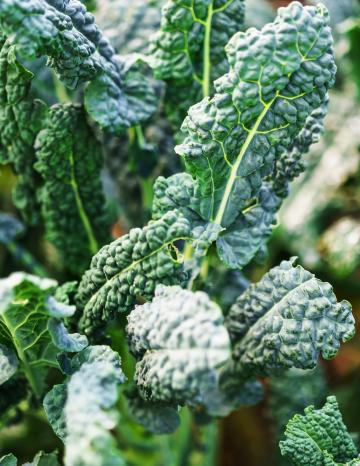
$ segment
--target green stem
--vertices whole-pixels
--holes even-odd
[[[89,249],[92,255],[95,255],[99,249],[98,244],[92,229],[90,221],[84,207],[79,191],[75,176],[75,163],[72,151],[69,155],[69,157],[71,168],[71,181],[70,183],[73,189],[73,190],[78,211],[87,236],[88,237]]]
[[[53,83],[54,83],[55,90],[55,94],[59,102],[62,103],[71,102],[71,99],[67,92],[66,88],[56,75],[54,71],[52,70]]]
[[[265,105],[263,110],[257,119],[253,127],[249,132],[247,137],[237,157],[235,162],[232,167],[231,171],[221,203],[217,214],[215,219],[215,223],[221,225],[222,220],[226,209],[229,198],[232,192],[233,186],[238,176],[238,172],[240,164],[246,152],[254,138],[260,126],[268,111],[278,96],[278,92],[273,99],[269,103]]]
[[[146,146],[146,142],[141,125],[136,125],[135,127],[135,131],[138,142],[138,144],[140,148],[144,148]]]
[[[41,264],[37,262],[37,261],[32,254],[14,241],[8,241],[5,245],[8,250],[12,255],[13,257],[24,265],[26,269],[35,274],[42,277],[47,277],[48,275],[46,271]]]
[[[151,179],[147,178],[141,178],[140,181],[140,187],[142,196],[142,200],[143,206],[145,210],[150,211],[152,210],[153,194],[153,183]]]
[[[211,65],[210,53],[211,49],[211,34],[213,11],[213,3],[211,2],[209,6],[205,26],[205,32],[203,54],[203,76],[202,85],[203,97],[209,96],[210,92]]]

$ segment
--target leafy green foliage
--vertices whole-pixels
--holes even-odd
[[[292,367],[307,369],[315,367],[318,358],[321,354],[326,360],[336,356],[341,341],[345,342],[353,337],[355,332],[354,321],[350,303],[346,301],[337,302],[330,284],[322,282],[299,265],[295,267],[293,259],[289,261],[283,261],[279,266],[272,269],[257,283],[251,285],[236,301],[226,318],[226,325],[232,338],[234,363],[240,372],[253,374],[268,375]]]
[[[139,359],[134,377],[141,395],[147,400],[162,401],[174,404],[207,405],[212,400],[207,397],[217,382],[216,370],[227,361],[230,355],[230,344],[229,337],[223,323],[223,317],[220,309],[215,303],[211,302],[206,294],[199,292],[195,293],[176,287],[166,287],[159,285],[156,290],[153,302],[136,307],[131,313],[128,319],[127,334],[131,352]]]
[[[45,387],[45,378],[50,367],[58,368],[56,357],[59,350],[70,352],[87,345],[86,339],[76,334],[70,335],[58,318],[74,313],[74,309],[58,304],[50,295],[56,285],[55,281],[20,273],[13,273],[10,277],[0,280],[0,338],[1,348],[7,347],[5,353],[11,360],[12,364],[8,368],[7,375],[12,376],[16,369],[16,355],[19,360],[19,367],[26,377],[35,396],[40,398]],[[2,370],[2,378],[5,376]]]
[[[45,104],[38,100],[34,100],[30,92],[30,88],[33,75],[20,64],[16,57],[15,46],[0,33],[0,163],[10,163],[18,177],[18,181],[13,193],[13,201],[28,222],[33,223],[38,219],[38,203],[36,197],[36,191],[39,181],[38,176],[33,167],[35,160],[34,142],[47,110]]]
[[[151,39],[150,52],[150,62],[157,78],[167,81],[166,107],[169,118],[177,128],[185,116],[189,106],[211,92],[211,83],[229,70],[224,48],[230,37],[242,28],[244,20],[244,0],[196,0],[192,2],[185,0],[170,0],[163,6],[161,28]]]
[[[260,31],[251,29],[245,33],[238,33],[233,36],[226,48],[230,67],[230,72],[215,82],[216,93],[212,99],[205,99],[190,108],[182,127],[186,137],[183,143],[175,148],[176,152],[184,158],[187,170],[195,179],[194,195],[189,206],[204,220],[212,221],[227,229],[237,221],[241,221],[244,209],[248,211],[258,205],[257,200],[265,177],[272,173],[274,161],[293,148],[294,143],[309,122],[308,117],[327,100],[327,90],[333,83],[336,69],[333,58],[331,33],[327,12],[322,6],[305,8],[296,2],[285,9],[281,9],[275,22]],[[228,256],[228,247],[221,246],[218,250],[221,258],[228,266],[235,266],[233,255],[240,252],[236,249]],[[228,238],[221,240],[236,246],[236,228],[220,235]],[[286,42],[286,51],[281,47]]]
[[[303,416],[298,414],[293,417],[289,422],[285,432],[286,440],[280,442],[280,447],[282,454],[290,459],[295,466],[339,466],[345,462],[347,466],[359,464],[358,460],[354,459],[358,457],[358,453],[353,441],[345,426],[335,397],[327,397],[327,401],[321,409],[315,410],[313,406],[306,408]]]
[[[114,439],[108,431],[115,428],[118,418],[115,406],[118,396],[118,386],[124,382],[124,376],[121,369],[119,356],[107,346],[90,346],[74,356],[70,363],[72,373],[64,384],[55,386],[46,396],[44,400],[44,407],[50,423],[58,435],[65,440],[65,466],[85,466],[106,465],[110,464],[118,466],[125,464],[120,453],[116,448]]]
[[[95,23],[93,17],[80,2],[35,0],[4,0],[0,6],[0,26],[5,35],[14,37],[19,52],[30,58],[41,55],[49,56],[48,63],[56,72],[64,83],[70,88],[75,88],[79,83],[91,81],[86,90],[86,106],[92,117],[105,129],[117,133],[149,117],[156,109],[155,93],[149,88],[146,101],[140,101],[139,96],[144,97],[144,79],[130,82],[134,75],[127,76],[127,73],[134,63],[133,59],[128,60],[116,58],[114,50]]]
[[[324,5],[305,7],[297,1],[279,10],[275,21],[262,27],[271,10],[265,9],[255,18],[249,15],[246,24],[258,24],[263,28],[244,31],[244,0],[166,0],[159,25],[161,0],[96,2],[102,11],[112,11],[100,22],[115,40],[119,57],[84,6],[93,3],[76,0],[2,0],[0,4],[0,158],[18,174],[26,211],[41,207],[41,222],[35,228],[26,228],[25,242],[44,260],[50,276],[57,276],[63,283],[19,273],[0,281],[0,422],[9,437],[36,434],[45,445],[31,445],[31,454],[5,444],[4,452],[14,451],[0,463],[14,465],[41,449],[52,450],[57,447],[41,410],[41,402],[50,425],[64,445],[60,462],[66,466],[216,465],[216,417],[225,417],[235,409],[260,402],[267,387],[277,429],[283,428],[284,420],[322,397],[323,381],[316,373],[302,370],[315,367],[320,356],[329,359],[336,355],[341,344],[354,336],[355,324],[348,301],[338,302],[330,284],[321,281],[290,259],[269,270],[258,283],[250,285],[250,278],[257,277],[280,206],[289,193],[289,184],[305,169],[306,155],[322,133],[328,104],[328,90],[334,83],[336,71],[329,15]],[[354,446],[343,425],[333,398],[320,412],[308,407],[305,415],[290,422],[281,451],[296,464],[340,465],[360,463]],[[0,216],[0,238],[7,251],[15,251],[20,225]],[[57,465],[56,455],[38,454],[31,464]],[[147,58],[140,53],[157,27],[161,30],[152,37]],[[179,142],[177,162],[172,162],[173,138]],[[108,204],[118,215],[118,221],[110,226]],[[30,93],[33,75],[20,64],[21,60],[37,77]],[[274,248],[270,257],[283,256],[285,251]],[[33,96],[43,96],[50,108],[38,102]],[[280,373],[282,379],[257,380]],[[148,62],[162,83],[154,81]],[[181,134],[177,132],[190,105]],[[116,240],[108,244],[110,229]],[[46,236],[57,250],[42,240]],[[183,162],[185,172],[176,173]]]
[[[61,104],[52,106],[46,125],[39,135],[36,144],[37,152],[37,160],[35,167],[40,174],[44,181],[39,193],[46,229],[47,237],[56,247],[71,271],[76,274],[81,274],[88,266],[92,257],[109,238],[109,216],[105,206],[105,199],[103,194],[100,173],[103,163],[101,149],[91,129],[88,125],[82,108],[71,104]]]
[[[174,244],[176,241],[190,239],[190,229],[188,220],[174,211],[169,212],[160,219],[150,223],[142,229],[138,228],[133,229],[126,235],[105,246],[93,257],[90,268],[84,275],[80,283],[77,298],[77,305],[83,313],[80,326],[86,334],[95,335],[99,327],[110,321],[119,312],[126,312],[130,310],[136,301],[137,295],[147,299],[151,299],[158,283],[170,285],[180,283],[184,277],[181,264],[182,260]]]

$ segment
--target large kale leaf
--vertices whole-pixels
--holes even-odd
[[[36,142],[36,149],[37,161],[35,167],[43,179],[43,183],[39,191],[39,197],[46,229],[47,238],[55,245],[64,262],[66,268],[78,275],[84,272],[90,263],[91,258],[110,237],[110,220],[106,207],[100,175],[103,164],[101,148],[87,122],[84,110],[79,106],[68,104],[59,104],[51,107],[48,118],[44,124],[44,128],[39,135]]]
[[[189,221],[176,211],[171,211],[158,220],[151,222],[143,228],[134,228],[126,235],[103,247],[93,258],[89,269],[85,273],[80,283],[77,295],[77,305],[82,314],[80,328],[84,330],[86,334],[96,335],[98,329],[111,320],[117,313],[130,311],[139,296],[147,300],[152,298],[157,284],[162,283],[167,285],[180,284],[185,278],[182,266],[182,258],[176,247],[176,242],[190,239],[190,228]]]
[[[333,54],[331,32],[327,10],[323,7],[304,7],[295,1],[289,7],[280,9],[276,20],[259,31],[253,29],[235,34],[226,47],[230,71],[215,82],[215,94],[213,98],[206,98],[191,108],[182,128],[186,137],[183,143],[176,147],[176,152],[184,158],[187,171],[195,180],[189,206],[205,221],[211,221],[226,229],[218,239],[218,251],[222,260],[231,267],[241,267],[258,251],[271,230],[280,201],[287,191],[287,184],[301,169],[299,165],[299,154],[307,151],[311,143],[316,140],[326,110],[327,90],[333,84],[336,70]],[[244,255],[242,246],[249,238],[255,238],[251,243],[252,252]],[[264,190],[271,190],[267,196]],[[269,202],[264,206],[265,197]]]

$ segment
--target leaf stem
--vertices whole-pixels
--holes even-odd
[[[211,2],[208,8],[208,12],[205,24],[205,32],[203,54],[203,74],[202,87],[203,97],[209,96],[210,92],[210,86],[211,64],[210,54],[211,48],[211,34],[213,11],[213,2]]]
[[[249,133],[236,159],[236,161],[233,165],[231,171],[221,203],[217,214],[215,219],[215,223],[221,225],[226,209],[229,198],[232,192],[233,186],[235,182],[238,175],[237,174],[240,164],[246,152],[254,138],[257,133],[257,131],[271,106],[278,97],[278,92],[273,99],[265,105],[263,110],[258,117],[253,127]]]
[[[84,207],[79,191],[75,176],[75,163],[72,151],[70,152],[69,157],[71,168],[71,181],[70,183],[73,189],[74,194],[76,203],[81,220],[88,238],[89,249],[92,255],[96,254],[99,248],[98,244],[93,232],[90,221]]]

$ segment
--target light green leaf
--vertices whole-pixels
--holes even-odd
[[[130,349],[138,360],[134,378],[141,396],[148,401],[158,401],[172,404],[205,405],[209,402],[209,394],[217,383],[218,377],[218,369],[230,358],[230,343],[228,334],[223,324],[223,317],[220,308],[207,297],[206,293],[184,290],[177,286],[169,287],[158,285],[153,301],[140,306],[136,306],[129,316],[126,330]]]
[[[289,421],[285,432],[286,440],[280,442],[280,447],[282,455],[286,456],[296,466],[346,466],[359,464],[359,460],[351,461],[358,457],[358,453],[353,441],[347,430],[343,422],[335,396],[327,397],[327,403],[319,410],[315,410],[313,406],[306,407],[304,416],[297,414]]]
[[[294,266],[294,258],[289,261],[284,261],[278,266],[272,269],[257,283],[251,285],[237,300],[230,310],[226,318],[226,325],[232,338],[234,363],[238,371],[244,374],[269,375],[293,366],[302,369],[314,368],[320,355],[327,360],[336,356],[341,342],[345,342],[352,338],[355,332],[355,326],[350,303],[346,301],[337,302],[330,284],[321,281],[300,266]]]
[[[171,211],[158,220],[150,223],[144,228],[134,228],[130,232],[104,247],[93,257],[90,269],[84,274],[79,286],[77,298],[77,307],[84,313],[79,326],[87,334],[95,336],[97,332],[119,312],[127,312],[132,308],[139,295],[146,299],[152,299],[157,283],[172,284],[178,284],[185,278],[182,269],[182,257],[178,252],[174,244],[177,241],[190,239],[190,226],[188,220],[179,213]]]

